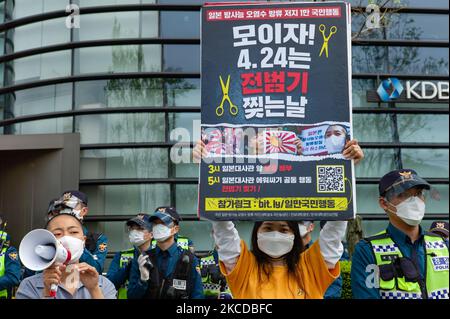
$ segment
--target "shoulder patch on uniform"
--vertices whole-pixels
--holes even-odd
[[[8,254],[9,258],[13,260],[17,260],[17,256],[18,258],[17,252],[12,252]]]
[[[196,266],[195,268],[198,274],[201,276],[201,271],[200,266]]]
[[[106,243],[103,243],[99,244],[98,248],[100,252],[104,252],[107,248],[107,244]]]

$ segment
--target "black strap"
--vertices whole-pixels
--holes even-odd
[[[366,242],[370,242],[374,240],[390,238],[390,236],[387,231],[381,234],[376,235],[369,237],[364,238],[362,239],[366,241]]]
[[[179,299],[188,299],[191,294],[193,289],[192,270],[194,259],[195,257],[193,253],[184,249],[176,265],[174,272],[166,279],[165,288],[162,293],[162,298]],[[173,280],[184,280],[186,283],[186,290],[175,289],[173,286]]]
[[[390,238],[390,236],[386,229],[386,231],[384,233],[380,234],[365,238],[362,239],[371,245],[371,252],[374,259],[375,263],[377,263],[373,245],[372,241],[380,239],[383,239]]]
[[[152,299],[187,299],[192,293],[194,285],[192,275],[192,269],[195,257],[192,252],[184,250],[180,256],[175,267],[175,269],[171,275],[167,277],[163,276],[166,275],[157,267],[156,258],[156,249],[152,249],[148,254],[150,259],[154,266],[154,268],[150,273],[150,278],[148,282],[148,288],[146,293],[146,297]],[[186,280],[186,290],[177,289],[173,286],[173,280]],[[186,262],[188,257],[189,261]]]
[[[86,236],[86,241],[85,245],[89,252],[94,253],[97,248],[97,242],[100,237],[103,234],[101,233],[94,233],[88,232]]]
[[[159,299],[160,297],[160,293],[161,287],[163,284],[163,275],[159,269],[156,262],[156,258],[155,249],[151,249],[153,250],[146,252],[152,265],[153,265],[153,268],[149,269],[149,274],[148,287],[145,296],[149,299]]]

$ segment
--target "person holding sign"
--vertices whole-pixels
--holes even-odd
[[[320,233],[319,240],[306,250],[296,221],[259,221],[255,223],[252,233],[251,244],[251,251],[240,237],[232,221],[211,221],[213,226],[215,243],[218,251],[220,262],[220,269],[225,276],[234,298],[239,299],[257,299],[273,298],[296,299],[322,299],[327,288],[340,274],[339,261],[344,249],[341,241],[345,234],[347,221],[328,221]],[[358,162],[365,156],[355,139],[347,143],[343,153],[347,157]],[[201,157],[207,155],[202,142],[198,141],[193,152],[195,161],[200,162]]]

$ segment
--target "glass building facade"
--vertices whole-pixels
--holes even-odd
[[[200,122],[200,7],[203,0],[2,0],[0,7],[0,133],[5,134],[30,134],[79,132],[81,137],[80,189],[89,195],[90,211],[87,223],[89,229],[105,233],[110,238],[109,251],[113,252],[130,247],[123,222],[140,211],[151,212],[159,205],[174,205],[184,217],[180,232],[193,240],[197,250],[210,250],[213,246],[209,222],[197,220],[197,188],[198,168],[196,164],[174,163],[170,160],[171,148],[175,142],[170,136],[173,128],[185,128],[193,135],[194,123]],[[390,170],[398,168],[414,168],[439,191],[441,200],[428,203],[424,228],[437,219],[448,220],[449,208],[449,108],[448,103],[367,103],[366,92],[377,88],[381,79],[391,76],[406,80],[448,81],[449,71],[449,31],[448,0],[413,0],[387,1],[387,11],[380,28],[364,32],[367,1],[352,0],[353,68],[353,88],[354,134],[364,149],[367,158],[357,167],[357,210],[363,218],[364,234],[369,235],[384,229],[387,217],[378,205],[377,183],[380,177]],[[80,28],[67,28],[65,7],[75,3],[80,9]],[[250,238],[251,222],[238,222],[238,228],[243,238]]]

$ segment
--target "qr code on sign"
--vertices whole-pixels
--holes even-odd
[[[320,193],[345,193],[345,181],[344,166],[340,165],[317,165],[317,191]]]

